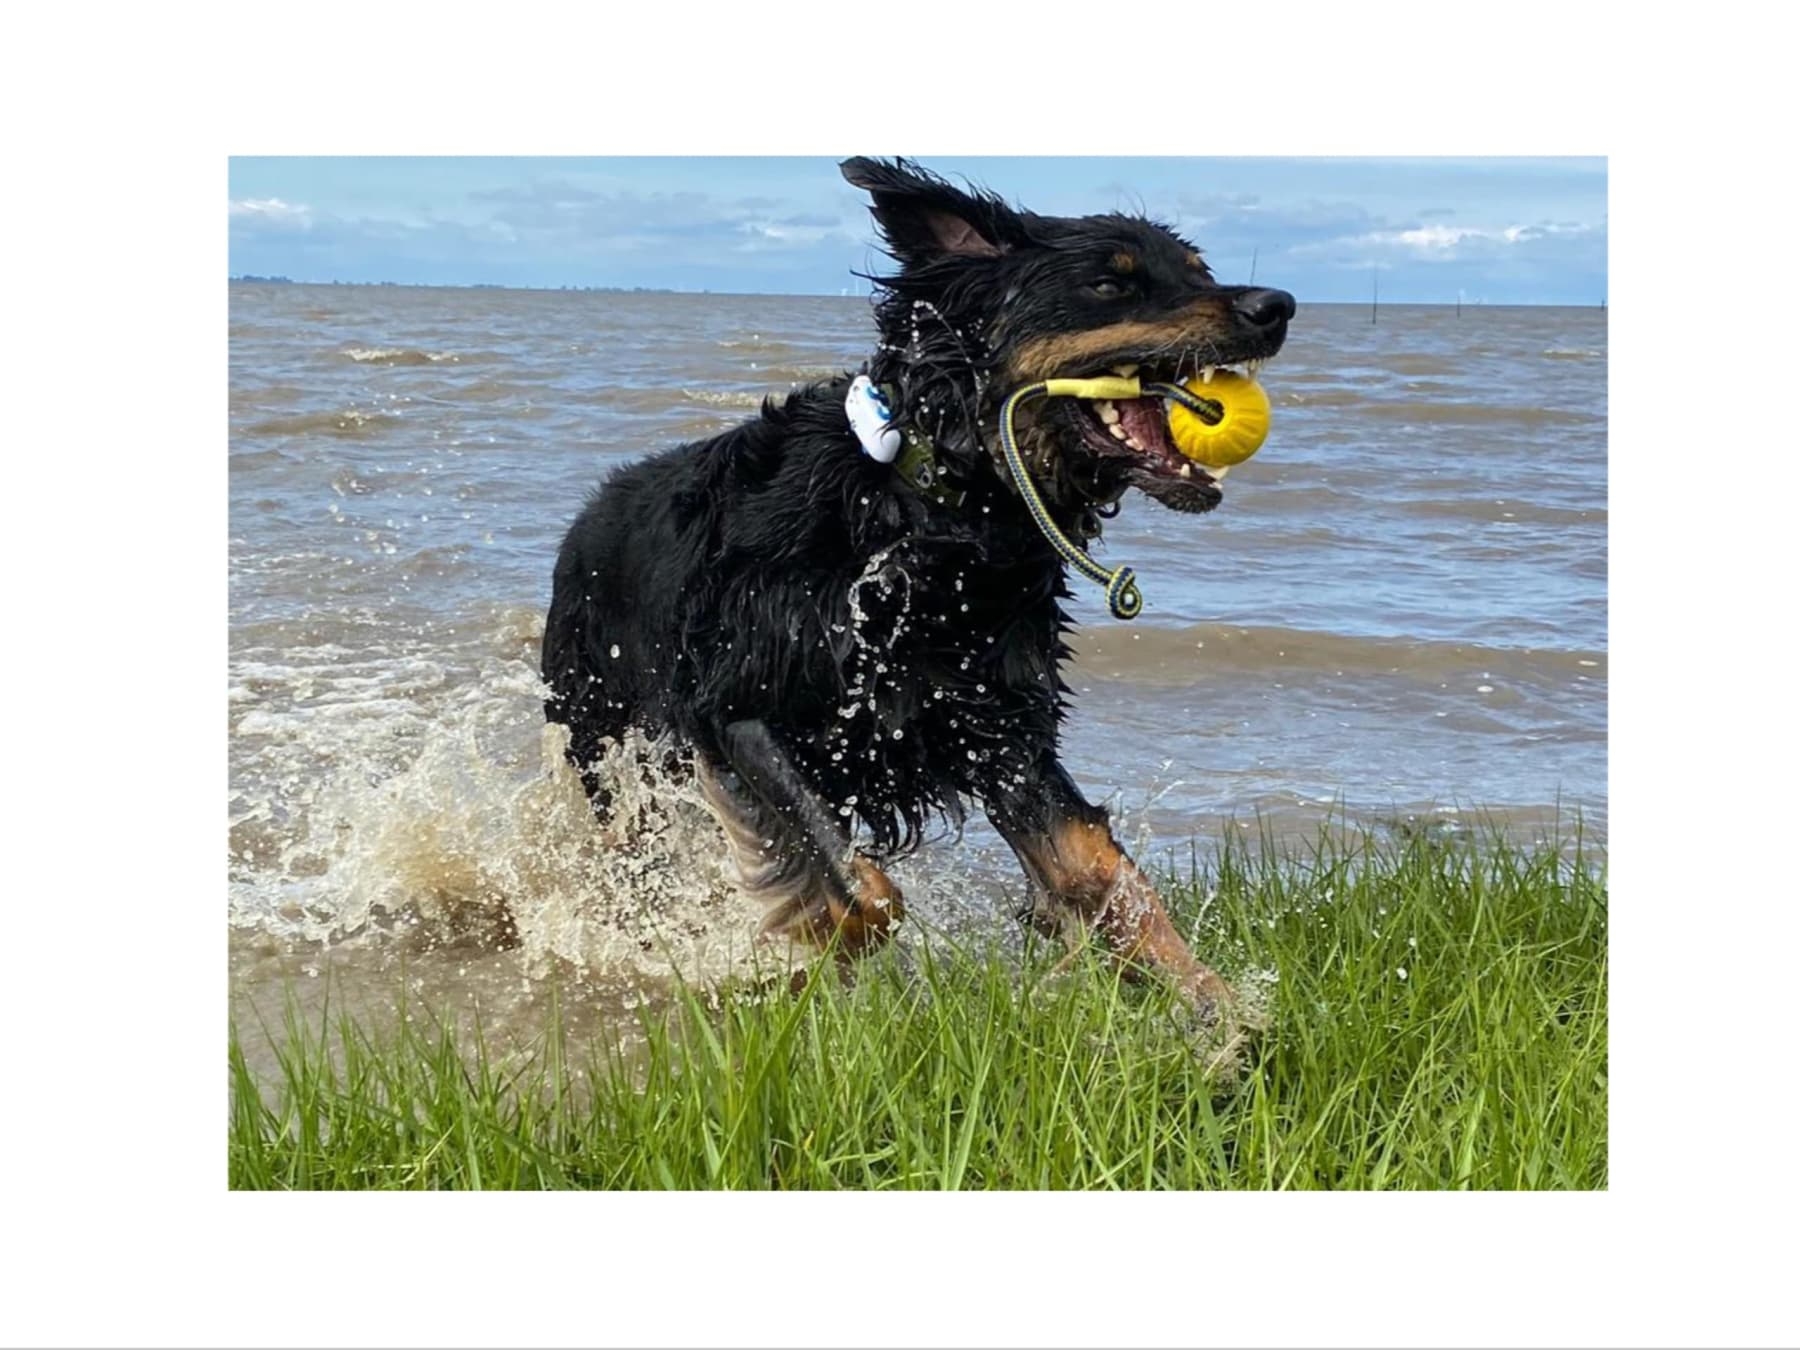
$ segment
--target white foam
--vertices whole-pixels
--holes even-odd
[[[523,659],[488,660],[480,672],[459,672],[414,655],[331,664],[300,648],[281,663],[241,660],[234,665],[231,922],[283,937],[335,943],[383,942],[400,933],[440,942],[518,943],[528,972],[544,973],[560,963],[583,970],[719,978],[747,960],[762,912],[733,885],[717,824],[690,780],[664,772],[662,748],[635,738],[611,752],[600,770],[614,794],[616,825],[598,824],[563,753],[566,731],[542,722],[543,686]]]

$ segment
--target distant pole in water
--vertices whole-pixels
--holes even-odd
[[[1378,290],[1378,270],[1373,264],[1371,269],[1372,281],[1371,325],[1377,324]]]
[[[1258,254],[1259,249],[1253,246],[1253,254],[1249,277],[1249,282],[1253,285],[1255,278]]]
[[[1457,297],[1456,314],[1460,319],[1462,307],[1463,291],[1459,288]]]

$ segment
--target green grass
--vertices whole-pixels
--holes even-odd
[[[1602,1188],[1607,1182],[1606,892],[1603,869],[1504,844],[1362,836],[1295,853],[1230,849],[1166,891],[1202,955],[1258,994],[1266,1024],[1232,1078],[1210,1074],[1205,1039],[1161,986],[1126,984],[1100,959],[1060,969],[1061,948],[1032,950],[1024,960],[935,940],[865,963],[853,989],[821,975],[795,997],[688,993],[642,1018],[643,1043],[628,1051],[566,1044],[556,1018],[532,1047],[501,1054],[419,1011],[382,1034],[336,1014],[310,1025],[293,1013],[272,1035],[280,1071],[263,1084],[248,1069],[241,1039],[269,1029],[232,1027],[229,1175],[234,1188]]]

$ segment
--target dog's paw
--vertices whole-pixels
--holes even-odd
[[[1255,1039],[1267,1029],[1268,1021],[1262,1008],[1241,995],[1214,972],[1201,966],[1181,983],[1181,994],[1193,1012],[1196,1040],[1195,1049],[1212,1077],[1228,1081],[1236,1078]]]
[[[844,949],[854,954],[885,943],[905,915],[902,891],[877,864],[860,853],[851,860],[851,870],[856,886],[856,901],[853,907],[832,906],[834,921],[838,927]]]

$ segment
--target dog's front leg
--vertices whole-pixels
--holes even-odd
[[[1009,786],[986,801],[989,817],[1011,846],[1037,889],[1039,906],[1032,917],[1060,929],[1074,922],[1097,934],[1128,970],[1149,968],[1166,974],[1196,1007],[1205,1011],[1232,1000],[1232,992],[1221,978],[1195,958],[1177,932],[1151,882],[1113,838],[1105,810],[1086,802],[1059,762],[1049,757],[1033,780]]]
[[[823,948],[836,935],[841,955],[854,956],[885,941],[904,914],[901,891],[873,860],[851,849],[844,820],[827,805],[765,722],[744,719],[727,725],[719,738],[731,779],[706,765],[702,782],[732,841],[747,881],[771,903],[763,933],[796,938]]]

